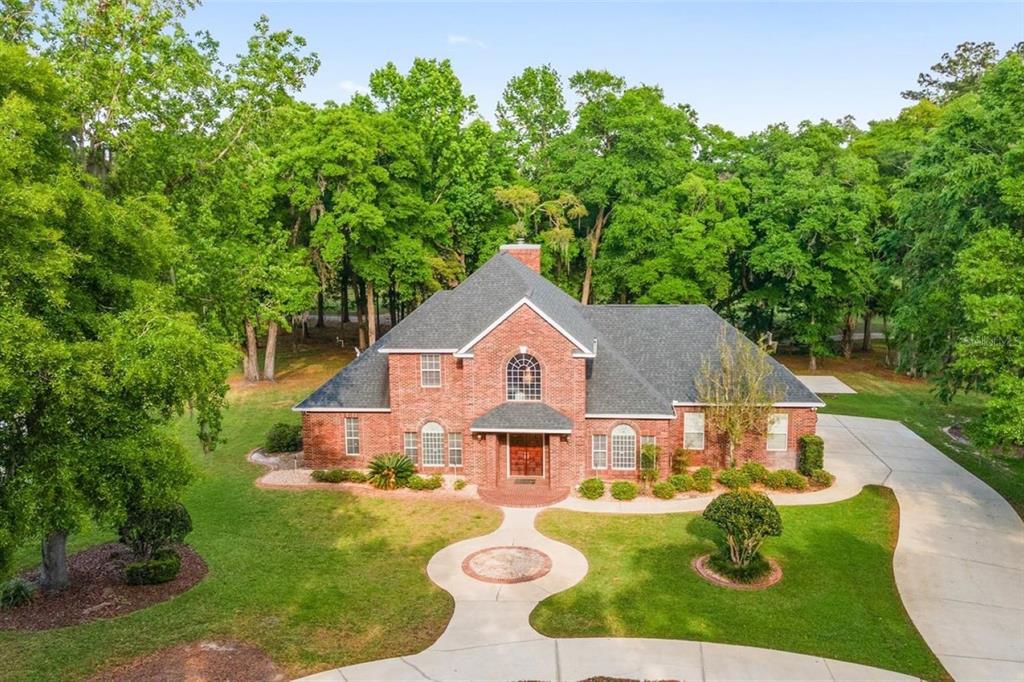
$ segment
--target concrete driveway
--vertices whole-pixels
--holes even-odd
[[[840,460],[843,469],[856,469],[894,490],[900,506],[900,532],[894,560],[896,583],[908,612],[924,639],[956,680],[1024,680],[1024,524],[1003,497],[897,421],[820,414],[818,432],[826,441],[827,460]]]

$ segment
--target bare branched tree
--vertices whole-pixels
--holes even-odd
[[[773,405],[781,399],[782,391],[774,376],[767,352],[760,346],[749,341],[738,332],[722,325],[715,348],[704,356],[698,377],[695,381],[698,398],[704,404],[706,417],[727,441],[726,466],[735,466],[735,449],[747,435],[765,435]]]

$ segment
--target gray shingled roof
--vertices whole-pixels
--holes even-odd
[[[571,420],[562,413],[543,403],[536,402],[507,402],[499,405],[473,421],[471,425],[471,432],[501,432],[534,431],[551,433],[570,432],[572,428]]]
[[[299,409],[388,408],[387,356],[379,350],[460,350],[524,297],[529,300],[590,351],[597,340],[596,357],[587,360],[587,414],[673,414],[673,403],[698,403],[695,381],[705,354],[713,354],[722,327],[738,343],[752,343],[705,305],[602,305],[584,306],[508,253],[498,253],[455,289],[436,293],[355,360],[295,408]],[[775,377],[786,403],[821,404],[821,400],[784,367],[771,358]]]

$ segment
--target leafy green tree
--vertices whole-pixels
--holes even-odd
[[[979,43],[968,41],[958,45],[952,54],[944,53],[938,63],[932,66],[929,73],[920,73],[917,80],[921,90],[908,90],[901,93],[905,99],[918,100],[929,100],[938,104],[943,104],[967,92],[976,90],[984,73],[999,60],[1000,54],[994,43],[987,41]],[[1024,41],[1013,46],[1006,54],[1018,53],[1024,56]]]
[[[566,107],[562,83],[558,74],[549,64],[538,67],[528,67],[518,76],[512,78],[506,86],[497,108],[498,128],[507,136],[520,172],[527,177],[536,178],[538,174],[537,163],[547,145],[554,139],[565,133],[569,120],[569,113]]]

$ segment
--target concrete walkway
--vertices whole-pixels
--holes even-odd
[[[578,680],[597,675],[638,679],[719,680],[906,680],[913,678],[876,668],[781,651],[722,644],[670,640],[602,638],[552,639],[540,635],[529,625],[529,615],[540,600],[577,583],[587,573],[587,559],[574,548],[541,535],[534,527],[537,509],[504,509],[505,521],[494,533],[454,544],[439,551],[427,565],[428,576],[455,597],[455,613],[439,640],[420,654],[365,663],[317,674],[307,680]],[[1024,525],[1003,498],[896,421],[820,415],[819,432],[826,441],[827,465],[838,477],[837,487],[811,494],[774,496],[781,505],[831,502],[856,494],[865,483],[878,483],[893,487],[900,504],[900,535],[894,559],[896,582],[910,617],[950,673],[958,680],[1024,680]],[[481,548],[507,545],[527,546],[546,553],[552,560],[551,572],[536,581],[502,585],[474,580],[461,571],[463,559]],[[569,499],[558,506],[579,510],[641,513],[701,510],[711,495],[667,502],[650,500],[625,503]]]
[[[797,375],[796,378],[815,394],[856,394],[855,390],[836,377],[831,375]]]

